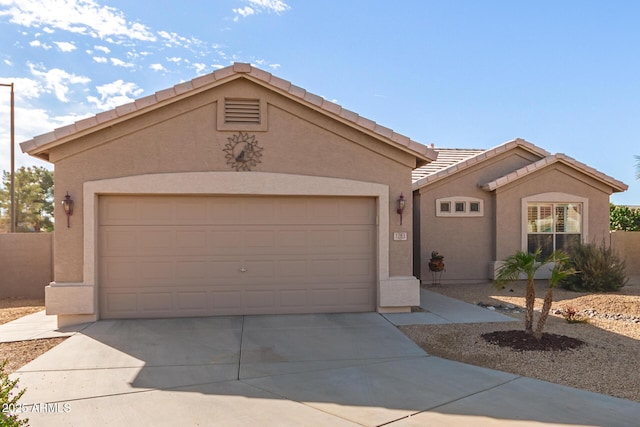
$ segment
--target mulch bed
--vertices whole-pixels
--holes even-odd
[[[562,335],[547,333],[543,333],[542,337],[540,341],[536,340],[532,335],[522,330],[509,330],[505,331],[497,331],[480,335],[488,342],[503,347],[509,347],[517,351],[561,351],[575,349],[585,344],[582,340]]]

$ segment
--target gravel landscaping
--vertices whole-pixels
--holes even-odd
[[[576,293],[559,289],[554,290],[554,302],[551,315],[546,325],[545,332],[569,337],[585,342],[581,347],[560,351],[548,351],[540,350],[518,351],[488,343],[481,335],[524,328],[524,284],[516,283],[498,291],[490,284],[478,284],[427,286],[426,289],[471,303],[481,305],[519,319],[519,323],[450,324],[442,325],[417,325],[401,327],[402,331],[431,355],[583,389],[640,402],[640,321],[640,285],[628,285],[617,293],[597,294]],[[568,323],[562,315],[569,308],[588,319],[587,323]],[[536,310],[542,306],[542,298],[546,290],[546,281],[536,284]]]
[[[14,342],[4,343],[0,343],[0,361],[7,359],[8,362],[5,368],[6,373],[11,373],[15,371],[57,345],[62,342],[66,338],[53,338],[51,339],[44,339]],[[43,299],[29,299],[7,298],[5,299],[0,299],[0,324],[4,324],[30,314],[36,313],[45,309]]]

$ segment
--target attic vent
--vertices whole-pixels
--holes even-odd
[[[224,98],[224,120],[225,124],[244,124],[261,125],[261,107],[259,99]]]

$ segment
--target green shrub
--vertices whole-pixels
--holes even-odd
[[[565,279],[559,284],[565,289],[581,292],[601,292],[616,291],[623,287],[628,280],[625,268],[625,263],[611,247],[607,247],[604,242],[600,245],[592,244],[579,244],[572,247],[570,260],[570,264],[578,273]]]
[[[18,419],[15,409],[20,407],[18,401],[27,389],[23,389],[16,393],[15,390],[17,387],[18,380],[10,380],[8,374],[4,371],[8,360],[4,360],[0,365],[0,404],[2,408],[2,412],[0,412],[0,427],[14,427],[23,426],[28,424],[28,419]]]

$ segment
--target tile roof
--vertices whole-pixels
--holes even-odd
[[[436,160],[437,154],[434,150],[392,130],[376,123],[323,98],[294,85],[290,82],[277,77],[248,63],[235,63],[211,73],[177,85],[110,110],[33,138],[20,144],[22,151],[35,156],[47,159],[49,149],[75,139],[193,95],[234,79],[244,77],[303,104],[373,136],[417,157],[420,165]]]
[[[559,154],[550,155],[538,161],[508,174],[493,181],[486,183],[480,187],[487,191],[493,191],[501,187],[553,164],[558,163],[563,163],[595,179],[607,184],[612,188],[613,192],[620,192],[628,189],[628,185],[611,177],[564,154],[558,153]]]
[[[427,168],[428,173],[424,173],[424,176],[416,178],[416,174],[414,173],[413,189],[415,190],[440,180],[452,174],[470,167],[476,164],[481,163],[509,150],[519,147],[524,149],[542,158],[549,156],[549,152],[521,138],[518,138],[511,141],[509,141],[487,150],[463,150],[469,152],[469,157],[462,158],[462,153],[460,153],[460,160],[449,164],[443,161],[442,168],[431,170]]]
[[[436,173],[441,170],[474,156],[487,150],[484,149],[468,149],[446,148],[433,148],[438,155],[437,159],[430,163],[415,169],[412,172],[412,183],[429,175]]]

